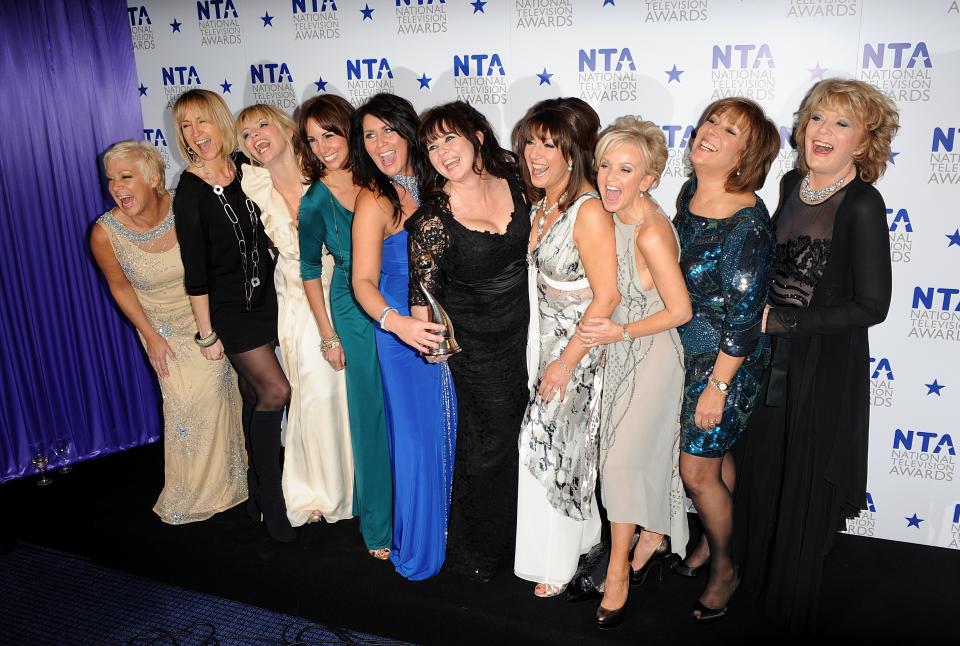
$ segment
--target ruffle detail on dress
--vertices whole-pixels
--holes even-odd
[[[261,213],[260,218],[267,236],[279,252],[288,258],[299,261],[300,255],[298,234],[293,217],[282,195],[274,188],[269,171],[265,168],[243,163],[242,168],[241,187],[245,194],[259,206]]]

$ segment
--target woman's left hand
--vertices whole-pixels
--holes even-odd
[[[567,372],[560,364],[560,360],[556,359],[548,364],[540,381],[539,394],[542,400],[548,403],[557,397],[559,402],[563,402],[567,386],[573,374]]]
[[[726,396],[719,389],[708,383],[698,399],[695,411],[695,425],[702,430],[710,430],[719,424],[722,419]]]
[[[623,332],[624,326],[617,323],[612,322],[610,318],[604,317],[590,317],[589,319],[581,320],[577,330],[576,335],[586,346],[590,347],[622,341],[623,341]]]

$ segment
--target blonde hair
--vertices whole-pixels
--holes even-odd
[[[297,126],[287,114],[272,105],[266,104],[256,104],[243,109],[238,115],[235,121],[235,134],[239,149],[253,161],[257,161],[247,148],[241,134],[243,127],[243,122],[251,119],[256,120],[263,119],[278,126],[291,146],[294,146],[294,138],[297,132]],[[295,149],[295,156],[299,159],[300,155]]]
[[[610,149],[623,144],[633,144],[640,152],[644,161],[644,167],[641,172],[642,176],[652,175],[655,179],[650,188],[655,188],[658,184],[665,168],[668,155],[666,144],[666,139],[661,129],[653,122],[644,120],[632,115],[626,115],[618,118],[610,125],[601,132],[595,151],[595,162],[598,166],[601,158]]]
[[[166,193],[165,181],[166,165],[158,149],[152,144],[146,141],[140,141],[128,139],[112,144],[102,156],[104,169],[106,173],[111,162],[122,159],[129,159],[134,162],[140,171],[145,181],[149,183],[156,179],[160,179],[156,191],[160,196]]]
[[[795,117],[795,137],[798,155],[797,166],[800,172],[805,174],[809,169],[806,163],[804,145],[805,132],[814,111],[821,108],[834,108],[847,112],[854,121],[863,127],[865,133],[862,150],[854,153],[853,158],[862,181],[873,183],[885,172],[892,140],[899,128],[899,114],[893,101],[874,87],[864,81],[833,78],[816,83],[805,96]]]
[[[237,148],[237,144],[231,112],[221,96],[211,91],[203,89],[192,89],[182,94],[175,102],[172,107],[173,119],[176,131],[177,147],[182,157],[191,165],[197,165],[189,153],[193,152],[183,135],[181,124],[188,108],[196,108],[215,126],[219,129],[223,144],[219,155],[226,160]]]

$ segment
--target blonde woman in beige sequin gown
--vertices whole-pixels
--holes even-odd
[[[193,338],[198,330],[183,283],[183,271],[171,207],[171,197],[163,187],[165,166],[155,147],[145,142],[125,141],[114,145],[104,156],[108,186],[117,206],[99,217],[91,233],[91,249],[118,306],[136,328],[152,366],[157,373],[163,400],[165,485],[153,510],[167,523],[178,524],[204,520],[247,499],[246,462],[235,373],[227,360],[207,361]]]

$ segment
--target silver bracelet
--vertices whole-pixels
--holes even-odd
[[[572,369],[567,366],[564,362],[560,356],[556,360],[560,366],[565,373],[572,377],[573,373]]]
[[[379,327],[385,331],[389,331],[385,327],[385,322],[386,318],[391,311],[397,312],[397,309],[391,306],[386,306],[388,307],[384,308],[379,317]]]
[[[218,341],[218,335],[215,330],[211,330],[210,334],[204,337],[201,337],[199,331],[195,335],[194,339],[197,345],[202,348],[206,348],[211,346]]]
[[[630,343],[632,340],[629,335],[629,334],[626,323],[622,326],[622,335],[623,341]]]

